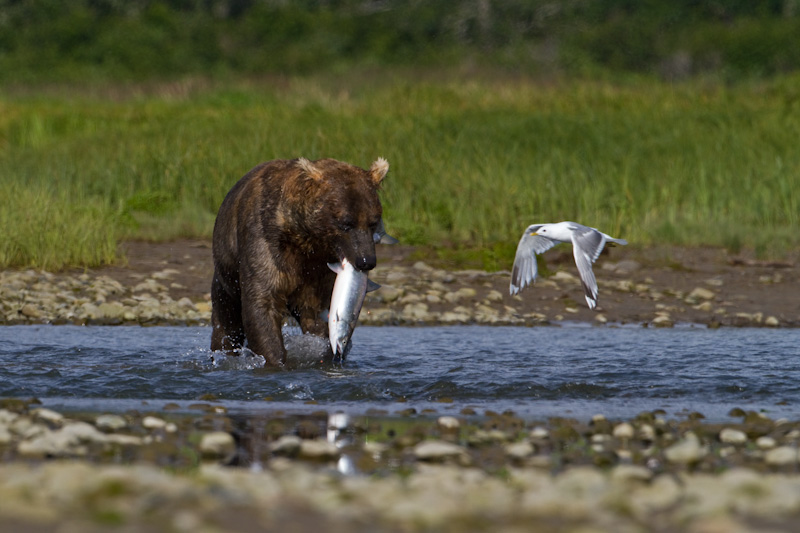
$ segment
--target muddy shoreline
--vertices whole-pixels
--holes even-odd
[[[800,327],[800,277],[795,256],[778,261],[758,260],[745,254],[732,255],[721,249],[697,248],[653,248],[615,247],[607,250],[594,265],[600,291],[598,309],[587,309],[569,248],[558,248],[546,254],[547,276],[517,296],[508,295],[508,271],[459,270],[436,258],[434,250],[397,245],[379,247],[379,265],[369,276],[383,288],[368,295],[359,323],[373,325],[487,324],[528,326],[555,325],[565,321],[615,325],[620,324],[662,327],[687,324],[709,327]],[[127,242],[121,246],[125,259],[119,266],[52,273],[33,271],[0,271],[0,324],[50,323],[59,324],[207,324],[210,317],[210,282],[213,271],[210,243],[203,241],[183,241],[168,243]]]
[[[257,416],[232,415],[210,398],[184,408],[156,401],[127,412],[55,412],[41,407],[35,399],[0,399],[0,531],[60,532],[65,531],[341,531],[632,531],[793,531],[800,527],[800,420],[777,419],[731,407],[727,420],[708,422],[699,412],[668,420],[663,412],[643,412],[629,419],[552,417],[536,420],[505,413],[479,412],[466,408],[454,415],[403,409],[346,416],[307,404],[294,414],[268,410]],[[603,326],[671,327],[687,323],[700,327],[800,327],[800,282],[794,257],[772,263],[713,249],[611,249],[595,265],[600,291],[599,310],[587,310],[568,249],[546,255],[550,275],[518,297],[508,296],[508,273],[455,269],[414,247],[380,247],[379,266],[370,277],[384,287],[370,294],[362,312],[361,324],[500,324],[544,326],[577,321]],[[212,250],[207,242],[184,241],[164,244],[125,243],[126,263],[114,267],[53,273],[33,271],[0,271],[0,324],[208,324]]]

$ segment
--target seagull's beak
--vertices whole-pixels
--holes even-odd
[[[532,232],[528,234],[531,236],[538,235],[538,232]]]

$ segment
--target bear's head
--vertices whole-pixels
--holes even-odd
[[[370,270],[376,266],[376,258],[374,236],[382,215],[382,208],[378,194],[381,183],[388,171],[389,165],[385,159],[379,158],[367,170],[332,159],[322,159],[313,162],[301,157],[296,163],[300,173],[297,179],[301,196],[293,202],[302,214],[294,222],[302,222],[306,248],[325,261],[333,263],[346,259],[359,270]]]

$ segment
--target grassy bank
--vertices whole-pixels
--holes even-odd
[[[379,155],[391,161],[391,171],[382,194],[388,230],[408,244],[442,244],[479,249],[486,267],[508,268],[520,233],[528,223],[574,219],[643,245],[655,242],[753,248],[762,255],[777,255],[800,244],[796,231],[800,209],[800,155],[795,146],[800,134],[800,79],[796,76],[758,83],[723,87],[695,82],[676,86],[653,81],[537,83],[523,80],[485,81],[418,81],[356,77],[346,81],[297,78],[221,84],[192,81],[162,85],[26,91],[7,90],[0,94],[0,194],[5,199],[1,215],[0,266],[33,266],[54,269],[69,265],[95,265],[114,260],[114,243],[123,238],[163,239],[210,236],[216,209],[230,186],[253,165],[270,158],[333,157],[366,167]]]

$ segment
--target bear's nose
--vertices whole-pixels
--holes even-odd
[[[355,268],[359,270],[364,271],[372,270],[376,265],[376,258],[375,254],[370,256],[362,256],[357,258],[354,264]]]

